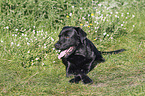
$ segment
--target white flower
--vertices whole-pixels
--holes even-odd
[[[26,52],[29,53],[30,53],[30,51]]]
[[[99,4],[97,5],[101,7],[102,4]]]
[[[46,46],[43,47],[46,48]]]
[[[132,26],[135,27],[135,25]]]
[[[82,9],[82,7],[79,8]]]
[[[7,26],[4,28],[9,29],[9,27]]]
[[[132,15],[133,19],[135,16],[136,15]]]
[[[52,62],[55,63],[55,61]]]
[[[69,16],[72,16],[72,13],[70,13]]]
[[[12,45],[15,43],[11,42],[11,46]]]
[[[74,6],[71,7],[74,8]]]
[[[123,24],[120,25],[123,26]]]
[[[129,13],[130,12],[126,13],[129,14]]]
[[[107,32],[103,33],[104,37],[107,33],[105,33]]]
[[[106,19],[106,17],[104,17],[103,21],[107,20]]]
[[[34,59],[37,60],[39,60],[39,58]]]
[[[1,42],[2,43],[3,43],[2,39]]]
[[[18,31],[18,29],[14,29],[17,31]]]
[[[17,46],[20,46],[20,44],[17,44]]]
[[[83,17],[82,17],[83,20],[87,19]]]
[[[44,66],[44,63],[42,63],[42,66]]]
[[[35,30],[33,30],[33,34],[35,34]]]
[[[115,17],[118,17],[116,14]]]
[[[54,41],[54,40],[51,36],[51,40]]]
[[[28,43],[27,41],[27,45],[30,45],[29,41]]]
[[[107,7],[107,11],[108,10],[111,8]]]
[[[52,49],[55,50],[55,48]]]

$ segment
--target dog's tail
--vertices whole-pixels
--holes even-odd
[[[121,52],[125,51],[125,49],[120,49],[118,50],[106,52],[104,51],[100,51],[101,54],[117,54]]]

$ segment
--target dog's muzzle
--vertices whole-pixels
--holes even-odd
[[[60,46],[60,45],[61,44],[57,43],[54,45],[57,50],[59,50]]]

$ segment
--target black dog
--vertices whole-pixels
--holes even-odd
[[[88,39],[87,39],[86,35],[87,35],[81,28],[77,27],[71,27],[67,26],[63,28],[59,35],[59,41],[55,44],[55,48],[62,51],[58,57],[60,59],[62,59],[62,61],[66,67],[66,76],[74,75],[74,78],[69,81],[71,83],[79,83],[79,82],[81,79],[84,84],[92,83],[93,82],[86,74],[92,70],[96,65],[97,64],[101,62],[104,62],[105,60],[102,56],[101,54],[104,53],[110,53],[110,54],[114,53],[118,53],[124,51],[124,49],[116,50],[117,51],[105,52],[101,52],[97,50],[97,49],[92,42]]]

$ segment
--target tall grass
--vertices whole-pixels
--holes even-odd
[[[78,2],[64,1],[66,2],[60,1],[48,1],[46,0],[42,1],[34,0],[36,1],[31,0],[25,1],[13,0],[9,2],[5,1],[4,0],[1,4],[2,21],[1,32],[3,35],[7,36],[7,38],[2,38],[1,41],[4,41],[2,46],[10,46],[9,48],[4,49],[7,53],[4,52],[3,56],[8,53],[9,53],[8,57],[15,56],[17,56],[12,58],[22,61],[22,66],[27,67],[33,65],[39,65],[41,64],[36,64],[37,61],[43,61],[44,57],[48,53],[49,53],[53,52],[53,48],[52,48],[58,33],[63,26],[68,25],[75,26],[79,26],[81,27],[90,34],[92,34],[90,38],[94,39],[95,40],[101,40],[98,42],[107,41],[117,37],[118,36],[122,35],[127,34],[125,30],[125,25],[126,25],[135,18],[135,13],[128,11],[124,10],[124,8],[128,7],[130,8],[127,3],[128,2],[110,1],[99,2],[97,1],[87,1],[83,2],[83,1]],[[131,26],[132,31],[135,25],[136,24],[132,24]],[[8,40],[6,44],[4,39]],[[11,55],[9,52],[7,51],[11,51]],[[8,38],[10,37],[10,41]],[[43,64],[45,63],[40,62]]]
[[[81,0],[77,1],[63,0],[53,0],[55,1],[47,0],[1,0],[0,3],[0,18],[1,16],[0,23],[0,63],[1,75],[2,79],[0,85],[1,95],[8,95],[31,95],[42,94],[46,95],[50,94],[53,95],[57,95],[61,94],[66,95],[70,94],[73,95],[80,94],[84,95],[86,94],[90,95],[94,94],[115,95],[115,93],[122,95],[140,95],[144,94],[144,85],[140,85],[140,83],[144,83],[144,63],[143,59],[144,38],[144,5],[144,1],[134,0],[103,0],[99,1]],[[103,65],[98,65],[102,68],[96,70],[89,74],[94,78],[96,82],[93,86],[89,86],[89,91],[84,91],[88,88],[80,84],[76,85],[70,85],[67,83],[61,83],[62,81],[66,82],[69,80],[65,80],[65,71],[64,67],[61,63],[57,58],[58,51],[53,47],[54,43],[58,40],[57,36],[61,30],[65,26],[79,26],[88,34],[88,38],[92,40],[99,50],[113,50],[117,48],[127,48],[131,50],[128,54],[121,55],[121,57],[111,56],[105,56],[107,60],[112,59]],[[131,76],[129,71],[134,70],[139,62],[138,69],[141,74],[138,74],[133,72]],[[127,81],[122,78],[133,78],[132,75],[141,75],[135,78],[141,78],[136,81],[134,79],[127,79]],[[137,87],[133,87],[129,88],[129,84],[136,85],[130,82],[137,82]],[[126,83],[127,91],[124,90]],[[123,62],[118,60],[122,58]],[[53,86],[57,85],[59,89]],[[97,71],[100,75],[95,74]],[[138,45],[139,43],[139,47],[133,47]],[[135,61],[138,57],[139,61]],[[135,65],[131,65],[134,61]],[[72,91],[76,89],[80,91]],[[136,51],[141,51],[137,54]],[[131,58],[127,61],[126,58]],[[111,76],[106,78],[106,75]],[[39,85],[42,87],[39,90]],[[98,83],[101,85],[94,85]],[[121,78],[121,82],[119,79],[116,78]],[[131,57],[132,54],[135,57]],[[109,62],[109,68],[107,65]],[[134,66],[130,68],[128,66]],[[110,89],[113,90],[110,93]],[[137,92],[131,91],[136,90]],[[119,86],[121,88],[116,87]],[[119,72],[122,71],[123,73]]]

